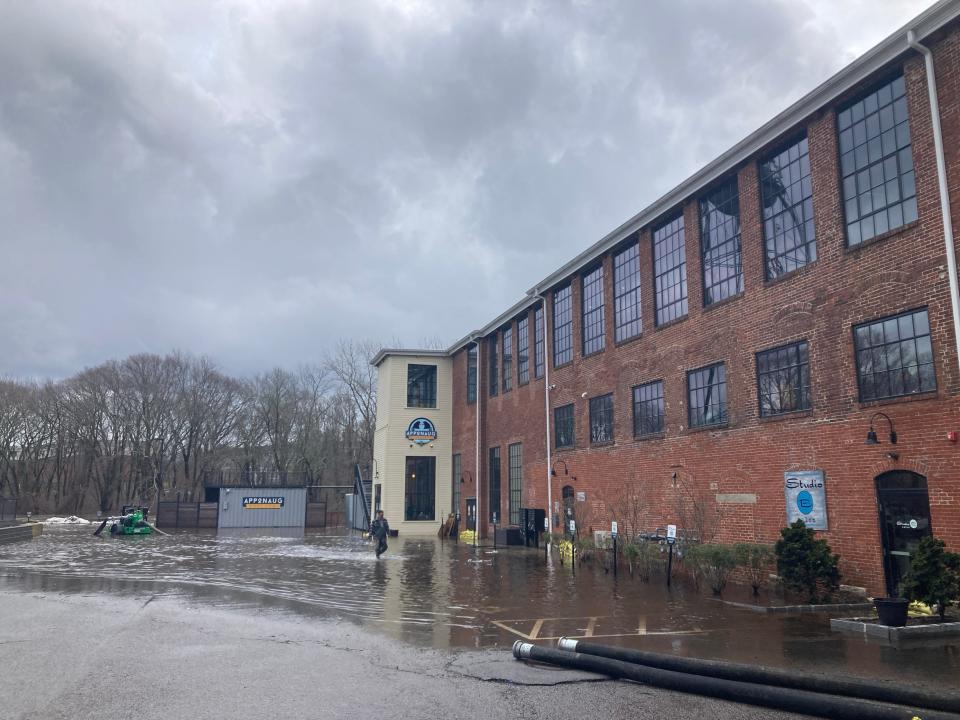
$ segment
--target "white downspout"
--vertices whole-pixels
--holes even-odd
[[[960,291],[958,287],[957,268],[954,245],[954,238],[946,173],[939,105],[935,75],[933,55],[929,48],[919,43],[913,30],[909,30],[907,34],[908,44],[924,56],[936,159],[938,181],[946,250],[947,267],[949,276],[951,301],[958,365],[960,369]]]
[[[482,350],[479,338],[474,338],[477,351],[476,403],[475,454],[475,521],[474,544],[475,549],[479,544],[480,524],[481,520],[480,503],[481,495],[480,468],[480,453],[481,401],[483,386],[482,380],[481,365]]]
[[[547,499],[546,517],[550,534],[553,530],[552,513],[552,471],[550,403],[549,357],[548,353],[549,345],[547,333],[547,322],[546,301],[543,295],[539,294],[536,289],[530,294],[540,299],[542,306],[541,318],[543,333],[543,338],[545,394],[546,463]],[[550,553],[550,543],[547,542],[547,553]]]

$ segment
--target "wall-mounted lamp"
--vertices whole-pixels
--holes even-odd
[[[372,460],[374,468],[374,479],[379,479],[379,474],[378,463],[375,457]]]
[[[556,464],[559,463],[563,464],[564,476],[569,475],[568,467],[565,461],[561,459],[557,459],[553,464],[553,466],[551,469],[551,476],[557,476],[556,468]]]
[[[870,418],[870,426],[865,443],[868,445],[874,445],[879,444],[878,438],[873,426],[875,418],[880,417],[885,418],[888,423],[890,431],[889,439],[891,444],[897,444],[897,434],[894,429],[892,421],[885,413],[877,412]]]
[[[468,471],[464,471],[460,476],[460,482],[462,485],[465,481],[465,475],[469,477],[471,484],[473,481],[472,474]]]
[[[899,453],[890,451],[892,452],[886,452],[886,457],[891,460],[895,461],[899,460]]]

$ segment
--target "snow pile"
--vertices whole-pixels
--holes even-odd
[[[73,515],[66,517],[51,517],[44,521],[45,524],[91,524],[88,520]]]

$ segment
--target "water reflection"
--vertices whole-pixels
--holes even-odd
[[[821,672],[846,672],[956,687],[960,673],[958,646],[890,648],[830,631],[826,617],[755,614],[719,603],[678,582],[668,591],[661,582],[641,583],[622,573],[616,578],[596,566],[579,566],[575,576],[568,567],[545,563],[543,552],[516,548],[494,550],[437,541],[397,538],[378,562],[370,545],[356,536],[328,533],[178,531],[167,535],[121,538],[95,537],[84,527],[47,527],[41,539],[0,547],[0,589],[136,595],[174,595],[214,605],[274,609],[301,617],[339,617],[417,645],[443,648],[508,646],[519,637],[553,638],[562,635],[593,635],[598,641],[696,657],[721,658]]]

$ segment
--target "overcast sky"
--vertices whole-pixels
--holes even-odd
[[[920,12],[929,3],[900,0],[505,1],[346,0],[342,2],[259,0],[131,2],[124,0],[5,0],[0,12],[0,376],[57,377],[130,353],[179,350],[208,355],[237,375],[316,362],[340,337],[417,344],[434,337],[446,345],[494,318],[540,280]]]

